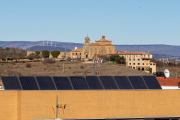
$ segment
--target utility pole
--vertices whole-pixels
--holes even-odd
[[[56,103],[56,118],[58,118],[58,96],[57,94]]]

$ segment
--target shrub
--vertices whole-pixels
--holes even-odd
[[[39,55],[41,53],[39,51],[35,51],[36,55]]]
[[[118,55],[111,55],[110,57],[110,61],[115,61],[116,58],[120,56]]]
[[[55,60],[52,58],[48,59],[50,58],[45,58],[42,62],[43,64],[50,63],[55,63]]]
[[[60,53],[60,51],[52,51],[51,54],[53,57],[53,58],[57,58]]]
[[[27,62],[26,67],[30,68],[32,66],[30,65],[32,64],[28,63]]]
[[[49,58],[49,51],[45,50],[42,51],[43,58]]]
[[[149,72],[152,73],[152,68],[149,67]]]

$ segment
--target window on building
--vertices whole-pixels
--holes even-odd
[[[135,59],[135,54],[134,57]]]
[[[148,65],[148,63],[145,64]]]
[[[141,64],[144,65],[144,63]]]
[[[71,54],[74,55],[74,53]]]
[[[131,59],[128,60],[131,61]]]
[[[80,54],[81,56],[81,53]]]
[[[131,58],[131,55],[129,55],[129,58]]]
[[[146,55],[143,56],[146,57]]]
[[[132,64],[135,65],[135,63]]]
[[[149,64],[152,65],[152,63]]]
[[[131,65],[131,63],[128,64]]]
[[[140,59],[137,60],[140,61]]]
[[[147,56],[150,57],[150,55]]]
[[[140,65],[140,63],[137,64]]]
[[[135,67],[132,68],[135,69]]]
[[[132,60],[135,61],[135,59]]]
[[[126,59],[126,54],[125,57]]]
[[[77,53],[76,54],[77,56]]]

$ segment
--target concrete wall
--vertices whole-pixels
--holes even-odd
[[[65,98],[65,104],[69,104],[69,110],[65,109],[65,114],[62,114],[62,110],[60,109],[60,113],[59,118],[65,119],[67,118],[71,119],[76,118],[106,118],[139,117],[151,117],[174,116],[180,116],[180,95],[179,97],[180,91],[178,90],[101,90],[97,91],[93,90],[85,91],[54,91],[45,91],[40,90],[36,91],[0,91],[0,101],[1,105],[0,110],[0,119],[5,120],[21,120],[44,119],[55,119],[55,115],[52,109],[52,104],[57,94],[60,99]]]

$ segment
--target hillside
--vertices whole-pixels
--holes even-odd
[[[167,45],[159,44],[157,45],[115,45],[116,50],[121,51],[139,51],[148,52],[148,51],[153,54],[154,58],[161,59],[163,58],[176,59],[175,55],[176,56],[180,56],[180,46]],[[0,41],[0,44],[3,48],[8,47],[15,47],[17,46],[23,49],[35,49],[32,47],[37,46],[38,46],[43,44],[43,41],[29,42],[31,41]],[[56,47],[59,47],[63,49],[65,48],[70,50],[74,50],[75,47],[80,48],[84,47],[83,46],[83,43],[79,43],[63,42],[54,42],[53,40],[52,48],[50,48],[51,45],[49,41],[48,44],[45,40],[43,48],[44,49],[54,49],[56,43]],[[37,49],[41,49],[39,48],[34,48]],[[180,57],[177,58],[180,60]]]
[[[52,51],[59,51],[64,52],[65,50],[65,48],[52,46],[40,46],[36,45],[36,46],[31,47],[26,50],[36,51],[40,51],[47,50],[51,52]],[[67,52],[72,50],[70,50],[70,49],[66,49]]]

